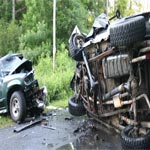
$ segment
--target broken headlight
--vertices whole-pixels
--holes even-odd
[[[33,82],[34,78],[33,72],[29,72],[25,77],[24,79],[24,83],[27,85],[28,85]]]

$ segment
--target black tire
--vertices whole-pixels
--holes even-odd
[[[86,111],[82,102],[82,100],[76,100],[75,96],[74,96],[70,98],[68,104],[68,106],[70,114],[74,115],[75,116],[81,116],[86,114]]]
[[[122,149],[124,150],[133,149],[137,150],[138,149],[142,149],[142,150],[146,149],[150,149],[150,131],[147,132],[147,134],[140,137],[134,137],[128,134],[135,128],[132,126],[127,126],[123,131],[122,129],[121,136],[121,141]]]
[[[21,122],[25,119],[26,115],[26,103],[25,98],[22,92],[20,91],[16,91],[11,95],[10,102],[10,114],[13,121],[17,122]]]
[[[72,35],[69,45],[69,48],[70,54],[73,59],[77,61],[82,61],[83,59],[82,54],[82,50],[81,49],[83,44],[85,40],[85,37],[84,36],[77,33]]]
[[[127,18],[124,20],[120,20],[119,22],[115,24],[110,27],[110,42],[112,46],[118,47],[122,46],[120,47],[125,47],[130,46],[134,43],[140,41],[142,41],[144,38],[146,32],[145,21],[144,17],[142,16],[138,16],[136,17],[131,18]]]

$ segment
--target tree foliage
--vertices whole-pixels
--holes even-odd
[[[52,6],[53,2],[50,0],[25,0],[25,5],[27,9],[25,14],[23,14],[23,19],[21,20],[22,24],[22,25],[26,30],[33,29],[34,29],[34,28],[38,22],[42,22],[43,21],[49,24],[52,24],[52,16],[53,4]]]
[[[122,17],[132,15],[137,12],[140,12],[142,7],[142,4],[136,0],[114,0],[114,5],[112,9],[111,7],[109,14],[110,16],[114,15],[116,10],[119,9],[121,13],[121,16],[124,16]]]
[[[12,6],[13,8],[12,4],[12,0],[0,0],[0,18],[6,21],[6,22],[10,22],[12,19]],[[25,2],[24,0],[15,0],[15,16],[16,20],[18,20],[22,19],[23,12],[24,14],[26,10]]]
[[[57,34],[57,38],[60,39],[60,42],[65,41],[67,45],[67,42],[72,31],[76,24],[80,29],[85,31],[86,29],[86,21],[87,11],[80,1],[81,0],[68,0],[66,1],[62,0],[58,0],[57,2],[57,6],[56,19],[57,19],[56,23],[57,25],[56,30]]]
[[[21,34],[21,30],[19,26],[13,22],[9,23],[9,24],[2,20],[0,22],[0,38],[1,36],[0,41],[0,56],[2,56],[10,52],[14,52],[14,53],[19,51],[19,37]]]
[[[15,0],[15,17],[16,21],[13,23],[11,22],[12,18],[12,0],[0,0],[0,18],[1,26],[0,33],[1,37],[0,42],[0,48],[3,52],[2,51],[0,55],[4,55],[10,51],[20,51],[33,56],[41,55],[43,50],[46,54],[48,47],[51,55],[52,48],[53,16],[53,0]],[[78,25],[81,31],[88,33],[94,21],[95,17],[104,12],[106,8],[106,1],[102,0],[57,0],[56,7],[57,5],[56,16],[56,29],[57,49],[59,49],[62,42],[67,46],[69,37],[75,25]],[[110,11],[112,16],[117,8],[119,8],[121,12],[122,16],[127,15],[133,14],[135,10],[131,9],[134,4],[140,8],[142,6],[134,0],[115,0],[115,8]],[[37,55],[33,55],[33,51],[35,51],[35,54],[37,53]]]

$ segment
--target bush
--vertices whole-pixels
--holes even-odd
[[[51,54],[49,50],[49,43],[42,43],[41,46],[38,46],[31,49],[30,47],[27,47],[22,51],[19,52],[23,53],[24,56],[32,61],[33,64],[37,64],[38,63],[38,59],[42,56],[42,57],[46,57],[47,53],[49,56]]]
[[[74,69],[74,63],[68,55],[68,52],[65,48],[65,50],[58,52],[57,51],[56,60],[55,69],[53,72],[52,62],[52,58],[48,55],[45,57],[41,57],[39,60],[38,65],[35,66],[35,74],[41,86],[44,85],[47,87],[48,93],[48,103],[53,101],[56,100],[61,100],[68,99],[72,93],[72,91],[70,88],[70,81],[73,75]]]

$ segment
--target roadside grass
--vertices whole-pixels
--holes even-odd
[[[51,106],[53,106],[59,108],[64,108],[68,106],[68,99],[64,99],[66,100],[61,100],[53,101],[50,103],[48,104]]]
[[[0,128],[2,128],[10,126],[14,124],[15,124],[12,120],[10,116],[6,114],[2,114],[1,116],[0,114]]]

